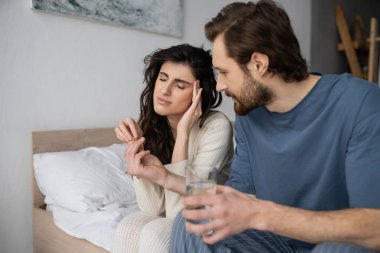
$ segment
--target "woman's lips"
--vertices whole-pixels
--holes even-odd
[[[157,97],[157,99],[158,103],[162,105],[166,105],[170,104],[170,102],[160,97]]]

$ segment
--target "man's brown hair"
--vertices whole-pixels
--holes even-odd
[[[205,26],[206,36],[212,43],[218,35],[223,33],[228,56],[233,58],[241,67],[244,71],[248,71],[246,65],[250,60],[252,53],[257,52],[267,55],[269,59],[268,73],[279,74],[286,82],[295,81],[302,81],[308,77],[308,70],[305,59],[301,55],[299,43],[292,28],[288,15],[281,7],[271,0],[261,0],[256,3],[250,2],[247,3],[239,2],[232,3],[226,6],[209,22]]]

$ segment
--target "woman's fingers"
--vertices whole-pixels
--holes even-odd
[[[193,82],[193,87],[192,98],[192,102],[194,102],[196,97],[198,93],[199,87],[199,81],[197,80]]]
[[[196,98],[196,101],[199,109],[201,109],[201,96],[203,89],[204,88],[200,88]]]
[[[195,111],[197,116],[200,117],[202,115],[201,100],[201,94],[203,89],[201,88],[200,88],[198,93],[193,104],[195,106],[194,111]]]
[[[128,143],[133,140],[135,140],[141,137],[142,137],[142,131],[138,124],[131,118],[129,117],[123,121],[115,128],[115,132],[118,139],[124,142]]]
[[[132,134],[132,139],[136,139],[140,137],[141,137],[138,130],[140,129],[137,123],[131,118],[127,118],[124,122],[124,123],[128,128],[130,132],[131,136]]]
[[[146,155],[150,154],[150,151],[141,150],[140,148],[143,144],[145,140],[143,137],[139,139],[130,143],[127,147],[125,153],[125,158],[128,166],[128,170],[131,175],[139,176],[139,168],[140,170],[142,164],[142,160]]]
[[[122,126],[124,130],[125,133],[129,139],[129,140],[133,140],[136,139],[135,128],[133,119],[129,118],[128,118],[122,122]]]
[[[122,134],[124,134],[127,139],[130,140],[133,138],[131,131],[130,133],[130,128],[128,124],[128,122],[129,121],[125,120],[123,121],[119,124],[119,128]]]
[[[200,85],[199,80],[195,80],[197,81],[194,81],[193,86],[192,101],[194,103],[196,99],[200,92]]]
[[[134,156],[136,157],[134,157],[136,161],[138,161],[141,165],[142,163],[142,159],[146,156],[150,154],[150,151],[148,150],[145,150],[141,151]]]
[[[116,136],[120,141],[127,143],[128,141],[128,139],[126,137],[117,126],[114,130],[115,130]]]
[[[126,150],[128,156],[134,156],[139,150],[141,146],[144,143],[145,139],[146,138],[142,137],[141,138],[135,141],[131,142],[130,146],[129,144]]]
[[[191,107],[194,113],[196,109],[200,115],[199,116],[201,115],[201,102],[200,102],[202,90],[203,90],[199,85],[199,81],[197,80],[198,81],[194,81],[193,86],[193,92],[192,103]]]
[[[123,123],[120,123],[118,127],[115,128],[115,132],[118,139],[126,143],[128,143],[131,139],[132,141],[132,136],[128,131],[124,125]]]

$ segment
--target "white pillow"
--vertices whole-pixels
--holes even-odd
[[[136,200],[132,177],[125,173],[126,169],[124,159],[125,144],[114,144],[107,147],[91,147],[75,151],[57,152],[53,152],[34,154],[33,158],[36,181],[41,191],[45,196],[45,204],[56,204],[64,208],[77,212],[90,212],[98,210],[106,210],[111,208],[124,207],[135,204]]]

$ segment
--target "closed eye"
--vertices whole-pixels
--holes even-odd
[[[180,79],[176,79],[174,80],[178,88],[183,89],[187,87],[191,87],[192,85],[192,83],[188,81]]]
[[[186,86],[187,85],[181,82],[177,82],[177,87],[181,89],[184,89]]]
[[[158,77],[160,81],[164,81],[163,82],[168,80],[168,75],[166,73],[162,72],[160,72]]]

